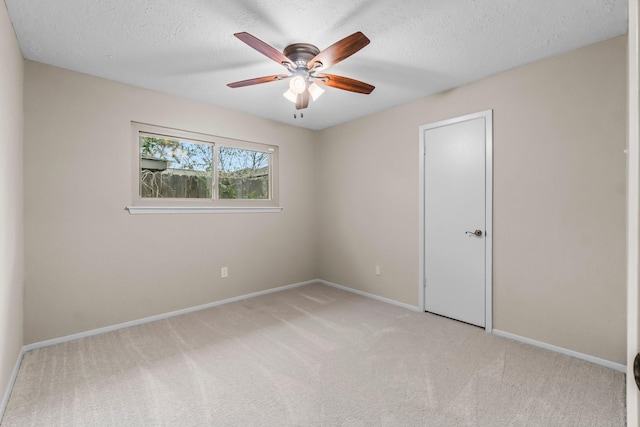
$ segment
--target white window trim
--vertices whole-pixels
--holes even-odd
[[[191,213],[195,214],[208,213],[277,213],[282,211],[283,207],[226,207],[204,206],[199,207],[195,206],[127,206],[126,208],[130,214],[136,215],[143,214],[180,214]]]
[[[131,194],[132,204],[125,209],[131,214],[169,214],[202,213],[270,213],[280,212],[284,209],[278,205],[278,147],[273,145],[251,142],[181,130],[131,121],[132,135],[131,147],[132,159]],[[210,199],[144,198],[140,197],[140,166],[139,133],[152,134],[174,138],[182,138],[187,140],[211,143],[215,146],[228,146],[252,150],[268,152],[272,154],[270,163],[269,188],[270,199],[266,200],[232,199]],[[217,166],[214,161],[213,182],[213,191],[217,198]]]

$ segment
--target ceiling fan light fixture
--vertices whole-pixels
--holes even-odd
[[[291,91],[295,94],[300,94],[304,92],[307,88],[307,82],[305,78],[301,75],[297,75],[292,78],[291,79],[289,84],[290,90]]]
[[[283,95],[286,99],[295,104],[297,101],[297,96],[299,96],[290,89],[288,89]]]
[[[309,86],[308,90],[313,100],[316,101],[325,91],[325,90],[315,83],[314,83]]]
[[[321,51],[315,46],[307,43],[295,43],[289,45],[281,52],[263,41],[246,32],[235,33],[234,36],[263,55],[285,67],[289,73],[259,77],[226,84],[232,88],[236,88],[289,79],[289,88],[283,95],[286,99],[295,104],[296,110],[302,110],[307,108],[311,99],[317,100],[325,90],[316,83],[355,93],[368,94],[372,92],[375,87],[366,83],[346,77],[330,74],[315,74],[335,65],[354,54],[371,42],[363,33],[358,31],[342,39],[325,49]]]

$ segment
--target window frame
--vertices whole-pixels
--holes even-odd
[[[160,213],[196,213],[219,212],[223,213],[254,212],[278,212],[283,209],[279,207],[278,176],[278,146],[274,145],[240,140],[136,122],[131,122],[131,150],[132,156],[131,195],[132,205],[126,208],[131,214]],[[155,135],[171,139],[180,139],[197,143],[204,143],[213,145],[212,182],[212,198],[157,198],[141,197],[140,186],[140,134]],[[220,146],[263,152],[270,154],[269,168],[269,199],[219,199],[218,168],[218,150]]]

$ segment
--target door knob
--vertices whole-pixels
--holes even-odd
[[[476,236],[482,236],[482,231],[478,229],[474,230],[476,231],[466,231],[465,234],[472,234]]]

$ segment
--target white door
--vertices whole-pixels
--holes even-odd
[[[488,309],[487,274],[490,269],[490,260],[487,256],[487,232],[491,230],[487,216],[487,189],[491,181],[487,173],[487,161],[490,157],[488,141],[492,112],[484,112],[421,127],[424,147],[424,270],[425,285],[424,306],[427,311],[483,327],[487,326]]]

